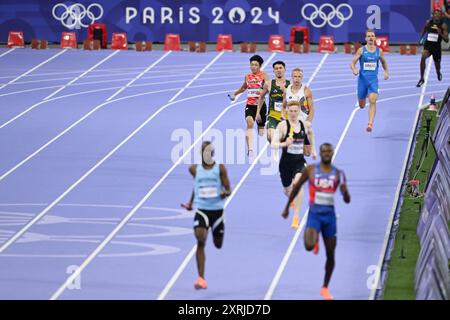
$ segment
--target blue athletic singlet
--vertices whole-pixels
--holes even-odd
[[[358,99],[364,99],[372,93],[378,94],[378,71],[380,55],[380,48],[376,47],[376,51],[370,53],[364,45],[362,54],[359,60],[360,66],[358,81]]]
[[[197,165],[196,174],[194,182],[194,204],[198,209],[211,210],[222,210],[224,207],[224,200],[220,196],[222,188],[222,184],[220,176],[220,166],[216,163],[212,168],[208,170],[204,169],[202,165]]]

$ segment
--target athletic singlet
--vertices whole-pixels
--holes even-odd
[[[277,120],[281,120],[281,114],[283,98],[283,91],[280,87],[276,85],[276,81],[274,78],[271,83],[271,89],[269,93],[269,116]],[[287,80],[285,82],[285,88],[289,87],[290,82],[291,81]]]
[[[442,38],[439,34],[437,29],[434,28],[437,27],[442,27],[443,22],[442,18],[439,22],[433,22],[433,20],[429,21],[425,29],[426,30],[425,43],[427,45],[435,46],[440,48],[441,44]]]
[[[194,181],[194,202],[195,206],[199,209],[210,210],[219,210],[223,209],[224,205],[224,200],[220,196],[222,185],[220,175],[220,165],[216,163],[211,169],[207,170],[201,164],[197,165],[195,178]]]
[[[292,91],[292,84],[291,84],[287,87],[286,92],[286,107],[290,101],[298,101],[300,104],[300,109],[299,116],[302,121],[306,121],[308,116],[310,112],[310,108],[308,104],[308,102],[305,96],[305,92],[306,86],[302,83],[301,87],[298,92],[294,93]]]
[[[373,52],[369,52],[365,46],[364,45],[362,54],[360,58],[359,57],[360,67],[359,77],[367,79],[377,79],[379,62],[380,56],[380,48],[376,47],[376,50]]]
[[[281,158],[287,158],[296,161],[300,160],[304,160],[304,145],[309,145],[309,141],[307,137],[306,131],[302,121],[299,120],[300,126],[300,131],[296,133],[288,120],[285,120],[287,127],[287,132],[281,141],[282,142],[286,141],[287,137],[291,137],[293,139],[293,143],[291,145],[282,148],[282,153]]]
[[[332,170],[328,173],[322,172],[320,168],[320,164],[316,164],[314,168],[314,172],[313,177],[309,179],[310,206],[314,205],[325,206],[334,206],[334,194],[338,188],[339,182],[338,172],[336,167],[332,166]]]
[[[263,72],[261,71],[255,74],[251,73],[247,74],[246,78],[247,90],[247,105],[252,105],[257,106],[259,97],[264,84],[264,79]]]

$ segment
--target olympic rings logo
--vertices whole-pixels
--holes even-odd
[[[81,27],[88,27],[88,25],[93,23],[99,19],[103,16],[103,10],[102,6],[96,3],[91,4],[87,8],[82,4],[78,3],[68,6],[63,3],[59,3],[54,6],[52,10],[52,14],[55,19],[61,21],[62,25],[70,29],[81,29]],[[56,12],[61,6],[64,11],[58,16]],[[98,11],[98,16],[95,16],[94,12],[90,11],[95,7],[96,7]],[[88,24],[82,23],[85,22],[85,18],[89,19],[90,23]]]
[[[353,11],[351,6],[345,3],[339,5],[335,8],[331,3],[325,3],[318,7],[315,4],[309,3],[302,7],[301,13],[304,19],[308,20],[311,24],[313,26],[317,28],[322,28],[327,24],[334,28],[338,28],[342,26],[344,22],[350,19],[353,15]],[[308,16],[304,13],[308,7],[311,7],[315,10]],[[340,10],[345,7],[349,10],[347,17]],[[330,8],[331,10],[327,15],[324,11],[323,8]],[[340,20],[336,25],[332,21],[335,17]],[[321,23],[317,23],[316,20],[318,18],[323,21]]]

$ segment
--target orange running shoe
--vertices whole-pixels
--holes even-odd
[[[194,285],[195,289],[207,289],[207,283],[204,278],[203,278],[199,276],[195,282]]]
[[[333,296],[330,293],[328,288],[326,287],[322,287],[320,291],[321,296],[326,300],[333,300]]]
[[[368,132],[372,132],[373,125],[370,123],[368,123],[366,130]]]
[[[300,223],[300,219],[298,215],[296,214],[294,214],[291,225],[292,228],[297,229],[298,229]]]
[[[317,255],[319,251],[319,242],[318,240],[314,246],[313,251],[313,252],[316,256]]]

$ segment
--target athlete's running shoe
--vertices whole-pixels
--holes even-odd
[[[438,80],[441,81],[442,81],[442,73],[439,72],[437,75]]]
[[[318,254],[319,250],[319,241],[317,241],[313,248],[313,252],[316,256]]]
[[[320,291],[321,296],[326,300],[333,300],[333,296],[330,293],[328,288],[326,287],[322,287]]]
[[[373,125],[370,123],[368,123],[366,130],[368,132],[372,132]]]
[[[420,79],[416,86],[416,87],[420,87],[424,84],[424,80],[422,79]]]
[[[294,214],[291,225],[292,228],[296,229],[298,228],[300,223],[300,219],[298,215],[296,214]]]
[[[195,282],[194,285],[195,289],[207,289],[207,283],[204,278],[203,278],[199,276]]]

